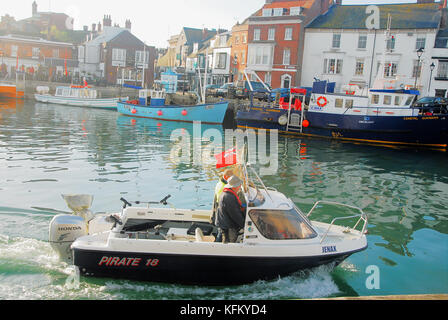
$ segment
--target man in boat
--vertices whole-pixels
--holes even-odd
[[[244,228],[245,220],[245,208],[242,203],[238,194],[241,188],[242,183],[241,179],[236,176],[231,176],[219,199],[219,201],[215,224],[220,230],[222,234],[222,243],[236,243],[240,230]]]
[[[218,203],[221,195],[223,191],[227,184],[230,177],[233,176],[233,170],[231,169],[227,169],[220,178],[215,188],[215,192],[213,201],[213,205],[211,221],[212,224],[216,225],[216,214],[218,207]],[[222,242],[222,234],[219,230],[216,238],[216,242]]]

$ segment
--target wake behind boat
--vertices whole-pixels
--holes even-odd
[[[57,215],[50,224],[50,243],[63,260],[75,265],[83,276],[108,277],[185,284],[226,285],[250,283],[259,280],[270,280],[289,275],[297,271],[327,264],[335,266],[354,253],[364,250],[367,246],[366,232],[367,216],[358,208],[330,202],[319,202],[305,215],[288,197],[273,189],[267,189],[253,170],[256,180],[249,180],[247,168],[243,164],[240,168],[242,174],[244,195],[248,205],[246,210],[245,227],[236,243],[215,242],[217,228],[210,223],[211,210],[165,208],[151,205],[167,205],[168,196],[159,202],[130,202],[122,198],[124,205],[120,213],[92,216],[88,209],[94,198],[87,196],[65,196],[67,202],[76,215]],[[334,213],[343,208],[357,213],[347,216],[334,218],[330,224],[309,220],[317,207],[329,205]],[[338,220],[353,221],[352,228],[335,225]]]
[[[118,112],[127,116],[147,118],[169,121],[190,122],[199,121],[206,124],[223,124],[228,107],[228,102],[221,102],[208,104],[190,105],[192,106],[182,105],[166,105],[167,93],[163,90],[153,90],[143,89],[139,91],[139,100],[125,101],[118,102],[117,107]]]

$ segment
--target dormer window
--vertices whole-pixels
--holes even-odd
[[[290,10],[290,15],[292,16],[296,16],[301,14],[303,9],[302,7],[292,7]]]
[[[272,16],[273,11],[272,8],[267,8],[269,9],[263,9],[262,14],[263,17],[268,17]]]
[[[282,16],[284,11],[284,9],[282,8],[274,8],[273,11],[273,16]]]

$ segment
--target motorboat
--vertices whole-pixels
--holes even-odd
[[[288,197],[272,188],[267,188],[249,164],[240,167],[247,210],[245,224],[236,243],[216,242],[217,228],[210,223],[211,210],[167,208],[169,195],[160,201],[132,202],[122,198],[123,206],[119,212],[106,214],[92,214],[89,209],[94,197],[86,195],[65,195],[66,202],[75,214],[56,215],[50,224],[50,242],[62,260],[77,267],[83,276],[120,278],[156,282],[209,285],[233,285],[251,283],[260,280],[270,280],[289,275],[301,270],[324,265],[336,266],[351,255],[367,248],[366,236],[368,219],[361,209],[337,203],[318,201],[308,213],[302,212]],[[310,220],[317,208],[327,204],[337,212],[347,209],[349,213],[325,223]],[[353,222],[351,227],[337,225],[342,220]],[[250,180],[248,172],[252,172],[256,179]]]
[[[215,103],[188,105],[180,105],[167,103],[167,94],[165,90],[157,90],[143,89],[139,91],[139,100],[122,101],[118,103],[117,111],[121,114],[133,117],[146,118],[169,121],[186,122],[200,122],[206,124],[223,124],[228,108],[229,103],[225,101]]]
[[[49,94],[49,88],[41,86],[36,88],[35,98],[38,102],[55,104],[73,106],[95,108],[114,110],[117,110],[117,103],[122,100],[127,100],[129,97],[113,98],[100,98],[96,89],[91,87],[86,83],[81,86],[74,85],[68,86],[57,86],[54,95]]]
[[[0,83],[0,99],[24,99],[24,92],[19,90],[17,90],[17,86],[15,84],[7,83]]]

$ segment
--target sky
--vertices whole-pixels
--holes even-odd
[[[173,35],[179,34],[183,27],[216,29],[221,28],[230,30],[232,26],[248,17],[264,5],[266,0],[137,0],[36,0],[39,11],[63,12],[74,18],[74,30],[80,30],[85,25],[89,26],[90,31],[92,23],[102,22],[104,14],[111,15],[112,22],[124,27],[126,19],[130,19],[132,23],[132,33],[147,44],[161,48],[166,48],[168,44],[167,40]],[[0,6],[0,16],[8,14],[18,20],[30,17],[32,13],[32,0],[14,0],[8,2],[8,6]],[[417,0],[343,0],[343,5],[360,4],[405,3],[415,3]]]

